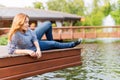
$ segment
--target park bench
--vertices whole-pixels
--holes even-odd
[[[2,58],[0,58],[0,80],[17,80],[28,77],[36,75],[45,73],[57,70],[59,70],[70,67],[75,66],[81,65],[82,64],[81,57],[81,48],[70,48],[66,49],[58,49],[54,50],[42,51],[42,55],[43,54],[41,58],[39,59],[31,57],[28,55],[11,56]]]

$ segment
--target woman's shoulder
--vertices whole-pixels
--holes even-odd
[[[18,30],[13,36],[17,36],[21,34]]]
[[[22,34],[18,31],[14,33],[12,37],[15,38],[19,38],[21,35]]]

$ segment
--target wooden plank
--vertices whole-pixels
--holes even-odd
[[[44,51],[43,54],[42,58],[39,59],[33,58],[27,55],[23,56],[19,56],[6,58],[1,58],[0,61],[1,62],[0,65],[1,69],[0,67],[0,80],[15,80],[31,76],[38,75],[36,74],[41,74],[52,71],[63,69],[69,67],[80,65],[82,64],[81,60],[81,56],[80,53],[81,49],[79,48],[71,48],[67,49],[53,50],[48,51]]]
[[[74,66],[79,65],[74,63],[74,62],[78,62],[79,61],[80,63],[80,57],[78,56],[76,56],[72,57],[68,57],[70,58],[66,57],[68,58],[63,58],[51,60],[39,62],[26,64],[14,66],[2,68],[0,70],[1,74],[0,72],[0,78],[3,79],[1,78],[6,78],[12,76],[14,77],[12,78],[15,78],[14,76],[19,76],[17,78],[20,77],[20,78],[24,78],[26,76],[30,76],[40,74],[45,73],[45,71],[41,71],[43,72],[39,71],[40,70],[46,69],[49,73],[49,68],[50,70],[54,68],[57,69],[59,69],[60,65],[61,66],[60,70],[61,69],[63,65],[63,68],[67,67],[65,65],[69,64],[69,68],[70,66]],[[20,74],[22,75],[24,76],[20,76]],[[70,64],[73,63],[75,64]]]
[[[29,73],[25,73],[17,75],[7,77],[1,78],[0,79],[3,80],[18,80],[24,78],[26,78],[26,76],[29,77],[29,76],[33,76],[39,74],[40,74],[40,72],[46,73],[47,72],[58,70],[63,69],[66,67],[66,68],[69,67],[73,67],[70,65],[72,65],[76,66],[73,64],[77,64],[75,65],[78,66],[82,64],[82,62],[75,62],[75,63],[65,64],[67,65],[58,66],[56,69],[56,67],[44,69],[30,72]]]
[[[22,64],[34,62],[43,61],[45,60],[57,58],[70,56],[79,55],[80,55],[80,50],[81,52],[80,48],[69,48],[67,49],[54,50],[44,51],[41,53],[43,54],[42,57],[39,59],[38,59],[31,57],[28,55],[14,57],[0,58],[0,68],[13,65]]]

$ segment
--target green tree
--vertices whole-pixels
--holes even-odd
[[[93,10],[91,11],[86,9],[85,5],[84,4],[84,0],[49,0],[47,4],[48,5],[48,9],[51,10],[59,11],[64,12],[75,14],[82,16],[86,17],[85,18],[85,21],[83,22],[78,22],[77,25],[92,26],[97,26],[102,25],[102,22],[103,18],[110,14],[111,14],[114,19],[115,19],[117,25],[118,24],[119,26],[120,22],[120,0],[117,1],[117,7],[115,3],[110,3],[110,0],[93,0],[93,5],[91,9]]]
[[[101,11],[104,11],[102,12],[106,15],[105,16],[109,15],[112,10],[112,6],[111,6],[110,2],[108,2],[106,1],[104,5],[101,9]]]
[[[85,10],[84,5],[84,1],[82,0],[49,0],[47,3],[48,8],[49,10],[53,10],[58,11],[65,12],[73,14],[84,15],[84,8]]]
[[[90,14],[89,12],[89,16],[88,14],[86,15],[85,16],[86,20],[85,18],[85,22],[82,22],[82,25],[87,26],[97,26],[102,24],[102,20],[104,16],[103,12],[101,12],[100,8],[102,7],[98,4],[100,4],[100,0],[93,0],[92,10]]]
[[[111,12],[111,14],[115,21],[116,25],[120,25],[120,11],[118,10]]]
[[[65,11],[66,8],[65,9],[66,6],[67,5],[66,0],[49,0],[47,3],[48,9],[51,10],[57,11],[66,12],[66,9]]]
[[[116,9],[115,10],[111,12],[112,17],[115,19],[116,25],[120,25],[120,0],[118,0],[117,3]]]
[[[93,10],[93,13],[97,13],[97,12],[99,9],[99,5],[98,5],[100,1],[101,0],[93,0],[93,8],[92,6]]]
[[[119,12],[120,10],[120,0],[118,0],[117,3],[118,3],[117,5]]]
[[[67,7],[66,8],[68,13],[69,13],[75,14],[83,16],[84,14],[85,8],[86,10],[84,3],[84,1],[82,0],[70,0],[72,1],[69,0],[69,2],[67,2]]]
[[[40,2],[35,2],[33,3],[34,7],[35,8],[40,9],[44,9],[44,7],[42,3]]]

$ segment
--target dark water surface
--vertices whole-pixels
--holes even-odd
[[[113,43],[115,44],[109,43],[105,43],[107,44],[85,44],[81,45],[83,48],[82,53],[83,61],[82,59],[83,64],[79,66],[75,67],[73,67],[62,70],[57,71],[44,74],[35,76],[33,77],[31,77],[23,79],[21,80],[120,80],[120,43]]]

